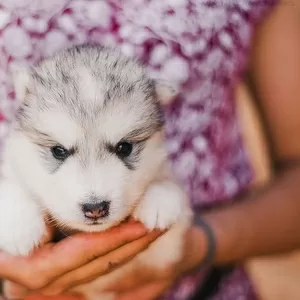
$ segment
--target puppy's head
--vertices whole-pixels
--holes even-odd
[[[14,78],[16,94],[21,103],[17,116],[16,125],[12,138],[15,170],[28,189],[37,196],[42,206],[58,221],[72,228],[89,231],[103,230],[116,224],[128,216],[147,186],[154,178],[165,157],[162,141],[162,130],[163,122],[160,101],[167,102],[174,95],[173,91],[164,84],[149,79],[144,70],[137,62],[122,55],[118,52],[94,46],[83,46],[71,48],[44,61],[34,69],[24,70],[14,70]]]

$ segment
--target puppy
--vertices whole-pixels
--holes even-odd
[[[13,74],[16,96],[21,103],[5,146],[1,170],[0,193],[0,248],[14,255],[28,255],[39,243],[45,232],[44,216],[46,212],[60,226],[87,232],[102,231],[117,225],[129,216],[141,221],[149,230],[157,229],[170,229],[127,265],[90,283],[76,288],[89,299],[114,299],[115,295],[111,293],[99,294],[108,284],[117,280],[137,264],[141,264],[154,268],[163,268],[181,259],[183,251],[183,236],[190,223],[192,214],[184,193],[171,176],[166,161],[166,154],[163,144],[163,117],[161,103],[169,103],[175,95],[174,89],[164,82],[160,82],[150,79],[143,68],[138,62],[123,55],[118,51],[97,46],[82,45],[73,47],[41,62],[38,66],[27,69],[14,69]]]

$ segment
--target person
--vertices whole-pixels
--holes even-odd
[[[298,15],[293,3],[260,0],[250,1],[144,1],[140,0],[124,1],[40,1],[15,0],[1,3],[0,25],[1,73],[0,132],[3,140],[16,104],[8,72],[10,66],[15,63],[34,63],[71,43],[96,42],[109,46],[121,48],[124,53],[134,56],[143,61],[153,76],[173,80],[181,90],[177,100],[165,108],[166,126],[166,145],[174,172],[183,185],[198,218],[186,235],[186,253],[179,265],[170,266],[160,273],[152,270],[137,269],[109,289],[117,291],[120,299],[189,299],[204,280],[210,265],[224,265],[233,263],[238,266],[221,279],[217,291],[209,297],[214,300],[255,299],[256,295],[244,269],[239,263],[250,257],[295,249],[300,246],[299,192],[300,168],[300,141],[297,136],[300,126],[298,115],[300,111],[299,97],[300,41]],[[118,228],[94,235],[78,234],[55,244],[47,243],[28,258],[12,257],[0,253],[0,277],[10,280],[20,285],[15,287],[18,293],[32,291],[25,299],[43,299],[42,294],[51,295],[63,294],[71,287],[113,271],[110,267],[116,268],[144,249],[162,233],[156,232],[147,234],[140,223],[131,222]],[[260,95],[260,103],[272,141],[274,158],[277,167],[276,174],[269,185],[253,194],[246,193],[251,177],[251,167],[242,141],[234,108],[234,90],[241,81],[250,59],[250,52],[255,31],[257,32],[252,59],[255,85]],[[81,299],[75,295],[62,296],[61,299]]]

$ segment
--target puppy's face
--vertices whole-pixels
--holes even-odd
[[[44,62],[34,70],[20,72],[16,73],[15,82],[17,96],[23,102],[17,116],[17,126],[12,140],[14,151],[14,166],[29,190],[35,194],[43,207],[59,222],[69,227],[87,231],[103,230],[116,224],[129,215],[147,186],[154,178],[165,157],[162,142],[162,116],[158,101],[159,95],[157,87],[146,75],[140,66],[118,53],[96,48],[82,47],[66,51]]]

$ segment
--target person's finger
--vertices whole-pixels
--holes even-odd
[[[71,295],[73,294],[67,295],[49,296],[44,295],[40,294],[29,294],[22,299],[25,300],[87,300],[81,295]]]
[[[175,271],[172,266],[164,268],[159,269],[155,268],[152,268],[148,266],[142,265],[137,266],[135,265],[130,272],[126,272],[126,276],[120,280],[108,286],[106,290],[111,290],[119,293],[123,293],[127,291],[132,291],[139,287],[147,284],[154,281],[164,281],[171,278],[175,277]]]
[[[156,273],[155,270],[151,270],[148,268],[144,266],[134,266],[134,267],[130,272],[126,272],[126,276],[117,282],[115,282],[107,286],[107,290],[109,290],[113,291],[117,293],[122,293],[126,291],[130,291],[135,289],[140,286],[145,284],[152,280],[156,277]]]
[[[68,273],[64,275],[58,279],[42,290],[43,293],[49,295],[58,294],[62,292],[80,284],[86,283],[91,281],[102,275],[107,273],[127,262],[142,251],[146,249],[149,245],[152,242],[162,233],[160,232],[154,231],[141,238],[123,246],[116,250],[111,252],[106,255],[99,258],[82,267]]]
[[[131,222],[104,232],[96,233],[80,233],[67,238],[56,244],[47,244],[36,251],[30,257],[15,257],[6,255],[0,251],[0,276],[11,280],[34,290],[41,288],[59,276],[84,265],[100,256],[102,256],[111,251],[121,246],[144,236],[147,232],[143,225],[137,222],[133,223]]]
[[[166,280],[164,281],[158,281],[141,286],[140,287],[130,291],[122,293],[115,299],[118,300],[130,300],[134,299],[145,300],[153,300],[164,294],[164,293],[170,286],[171,284],[172,283]]]

